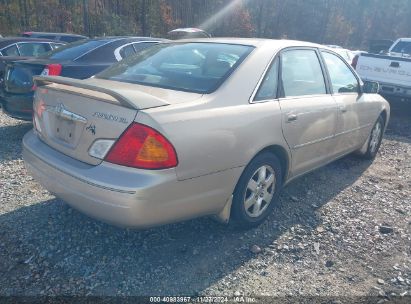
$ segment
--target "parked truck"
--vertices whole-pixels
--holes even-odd
[[[393,43],[386,54],[381,54],[363,53],[356,56],[353,61],[352,64],[363,81],[372,81],[380,83],[380,93],[384,95],[399,97],[407,100],[411,100],[411,38],[400,38]]]

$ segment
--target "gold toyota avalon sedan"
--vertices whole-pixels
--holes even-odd
[[[209,215],[242,227],[252,227],[261,223],[272,210],[284,185],[299,176],[355,151],[366,158],[373,159],[377,153],[390,115],[389,104],[378,94],[378,83],[363,82],[341,56],[324,46],[299,41],[254,39],[213,38],[183,40],[155,45],[85,81],[61,77],[35,77],[34,129],[26,134],[23,140],[23,156],[28,170],[44,187],[76,209],[100,220],[117,225],[144,228]]]

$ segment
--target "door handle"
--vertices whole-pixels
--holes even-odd
[[[287,122],[289,122],[296,121],[298,118],[297,114],[288,114],[287,117]]]
[[[339,108],[342,113],[346,113],[347,112],[347,108],[344,106],[340,106]]]

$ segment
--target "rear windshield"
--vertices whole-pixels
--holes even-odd
[[[391,51],[392,52],[398,53],[402,53],[406,54],[411,55],[411,41],[399,41],[393,48]]]
[[[85,40],[87,41],[82,40],[82,41],[75,42],[61,47],[52,51],[47,53],[41,57],[46,58],[60,60],[73,60],[89,51],[90,51],[108,42],[105,40]]]
[[[216,43],[167,43],[153,46],[112,66],[95,77],[99,78],[158,87],[177,90],[200,93],[210,93],[217,89],[222,83],[235,69],[254,48],[250,46]]]

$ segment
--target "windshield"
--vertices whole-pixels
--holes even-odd
[[[117,81],[126,82],[171,89],[199,93],[210,93],[218,88],[218,87],[234,70],[248,54],[252,51],[253,47],[249,46],[217,43],[176,43],[170,44],[159,44],[145,50],[114,65],[96,76],[96,78],[108,79]]]
[[[59,60],[73,60],[86,53],[87,52],[92,50],[108,42],[108,40],[102,40],[82,40],[68,44],[59,48],[49,52],[42,56],[42,58],[54,59]]]
[[[406,54],[411,55],[411,41],[399,41],[393,48],[391,51],[392,52],[398,53],[402,53]]]

